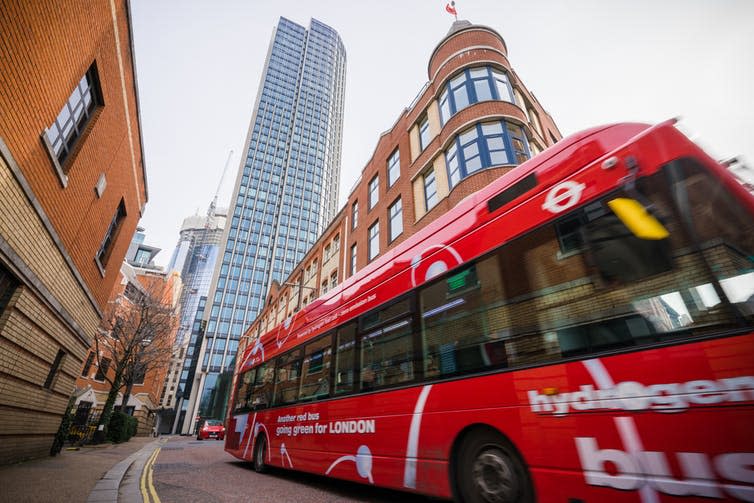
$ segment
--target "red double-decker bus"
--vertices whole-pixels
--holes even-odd
[[[226,450],[262,471],[270,465],[468,502],[656,502],[682,499],[754,500],[754,199],[723,167],[685,137],[669,121],[658,125],[620,124],[592,129],[568,138],[496,180],[247,347],[238,357],[234,392],[227,420]]]

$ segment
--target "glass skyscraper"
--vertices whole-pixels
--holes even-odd
[[[220,248],[223,242],[223,233],[226,223],[227,212],[224,208],[215,211],[213,202],[207,216],[195,215],[184,219],[180,233],[180,237],[167,270],[181,273],[183,285],[180,301],[180,321],[176,341],[176,348],[179,352],[179,373],[176,377],[172,366],[163,391],[166,403],[173,403],[174,397],[180,419],[175,425],[183,424],[185,415],[189,405],[188,401],[196,372],[203,334],[201,322],[206,304],[212,278]]]
[[[308,29],[281,17],[273,34],[252,118],[229,212],[224,250],[216,268],[204,318],[206,326],[201,367],[190,395],[195,416],[220,416],[225,404],[218,378],[223,371],[231,369],[240,337],[260,311],[272,281],[283,282],[307,252],[337,213],[346,65],[345,48],[337,32],[313,18]]]

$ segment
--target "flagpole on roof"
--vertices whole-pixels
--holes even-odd
[[[450,14],[454,15],[455,21],[457,21],[458,20],[457,11],[455,7],[455,1],[453,0],[450,3],[446,4],[445,9]]]

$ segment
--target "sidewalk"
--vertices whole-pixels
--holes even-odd
[[[133,437],[130,441],[122,444],[104,444],[96,446],[86,446],[74,451],[63,449],[59,455],[0,467],[0,502],[19,502],[42,503],[102,501],[117,502],[117,490],[129,466],[134,462],[134,468],[140,472],[146,458],[162,443],[151,437]]]

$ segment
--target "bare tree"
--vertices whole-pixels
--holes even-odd
[[[152,285],[150,289],[141,289],[130,283],[123,294],[112,303],[104,320],[102,328],[95,337],[95,352],[101,375],[111,386],[99,423],[99,440],[104,439],[118,393],[125,386],[122,404],[124,410],[130,396],[133,385],[148,372],[169,364],[172,348],[172,336],[178,316],[163,281]],[[112,368],[113,372],[109,373],[107,367]],[[109,358],[109,366],[104,360]]]

